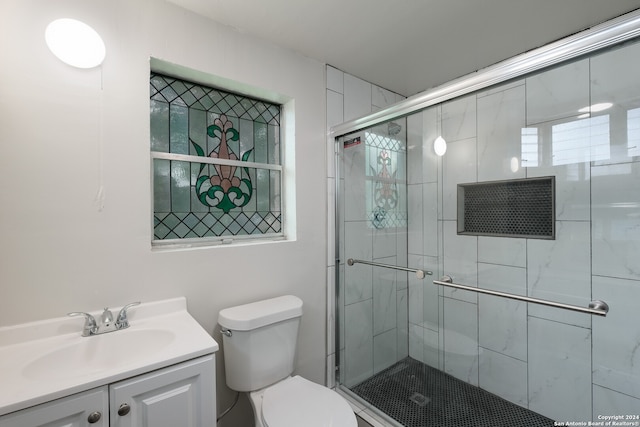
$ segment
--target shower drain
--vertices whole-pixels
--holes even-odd
[[[414,392],[409,399],[411,401],[418,405],[418,406],[423,407],[427,405],[431,400],[431,399],[417,392]]]

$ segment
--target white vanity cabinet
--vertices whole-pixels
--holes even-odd
[[[0,417],[0,426],[5,427],[82,427],[86,426],[109,427],[109,408],[108,387],[105,386],[90,390],[19,411]]]
[[[83,392],[8,414],[0,417],[0,427],[179,427],[214,427],[216,423],[215,372],[215,356],[211,354]]]
[[[214,355],[209,355],[113,384],[109,386],[111,427],[214,427],[216,423],[215,374]]]

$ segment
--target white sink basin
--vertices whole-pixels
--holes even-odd
[[[119,366],[133,363],[161,351],[173,342],[176,335],[171,331],[156,329],[126,329],[88,337],[81,337],[74,343],[43,354],[22,368],[22,372],[25,377],[35,380],[54,380],[71,376],[77,377],[118,368]]]
[[[19,325],[0,328],[0,416],[15,411],[83,391],[106,385],[212,353],[218,351],[218,344],[187,311],[185,297],[139,304],[129,310],[129,328],[88,337],[81,337],[84,319],[65,316]],[[99,310],[92,313],[97,319],[103,311]]]

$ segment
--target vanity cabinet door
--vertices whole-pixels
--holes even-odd
[[[216,423],[215,380],[215,355],[209,355],[110,385],[110,405],[111,427],[214,427]]]
[[[109,427],[109,411],[108,388],[104,386],[25,409],[0,417],[0,426],[5,427],[85,427],[89,426],[104,427]]]

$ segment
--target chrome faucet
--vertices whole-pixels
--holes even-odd
[[[139,302],[134,302],[126,305],[119,311],[116,322],[116,328],[119,329],[125,329],[129,327],[129,324],[127,315],[127,311],[130,307],[139,305],[141,303]]]
[[[97,334],[98,328],[95,318],[91,314],[83,312],[72,312],[67,314],[70,316],[81,316],[81,315],[85,317],[85,323],[83,327],[82,335],[84,337]]]
[[[68,316],[74,317],[77,316],[85,316],[85,323],[83,327],[82,336],[84,337],[106,333],[128,328],[129,324],[127,315],[127,311],[130,307],[135,306],[140,304],[140,302],[134,302],[124,306],[119,312],[115,322],[113,320],[113,313],[107,308],[105,307],[100,319],[100,324],[97,323],[94,316],[85,312],[74,312],[68,313]]]

